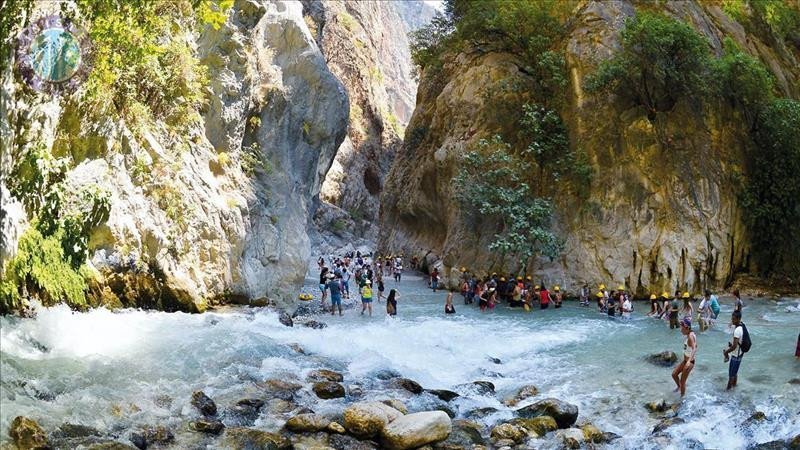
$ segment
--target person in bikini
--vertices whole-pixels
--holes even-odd
[[[680,392],[681,397],[685,396],[686,388],[686,382],[688,377],[695,365],[695,357],[697,350],[697,342],[695,333],[691,330],[691,319],[685,316],[680,322],[680,328],[681,332],[685,337],[684,343],[683,358],[682,362],[678,365],[672,373],[672,377],[676,384],[676,392]]]

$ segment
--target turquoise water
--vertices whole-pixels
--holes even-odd
[[[384,314],[385,304],[375,303],[375,315],[369,318],[350,308],[343,317],[318,316],[329,326],[321,330],[279,325],[276,313],[265,309],[233,308],[201,315],[133,311],[74,313],[63,307],[39,310],[38,319],[0,319],[0,403],[0,427],[4,440],[9,422],[19,414],[34,417],[49,431],[66,421],[93,426],[124,441],[131,426],[160,423],[175,428],[179,446],[216,448],[217,442],[182,431],[196,412],[188,405],[192,390],[202,389],[216,400],[221,409],[258,390],[256,383],[268,377],[303,378],[308,371],[323,367],[343,371],[348,389],[360,384],[366,398],[400,397],[415,411],[435,407],[439,401],[428,395],[417,396],[387,388],[374,374],[389,368],[430,388],[452,389],[466,393],[458,384],[489,379],[497,386],[497,396],[461,396],[449,405],[460,417],[479,407],[495,407],[499,411],[482,419],[488,425],[514,416],[501,401],[522,385],[535,384],[541,393],[518,406],[553,396],[580,406],[579,422],[588,419],[604,430],[624,436],[609,448],[745,448],[759,442],[788,438],[800,432],[800,385],[788,381],[800,377],[800,362],[793,357],[800,324],[800,299],[748,301],[743,316],[753,338],[753,350],[744,357],[737,391],[726,392],[727,367],[720,352],[730,337],[724,323],[698,336],[697,366],[689,379],[687,396],[677,414],[687,422],[668,429],[669,441],[654,439],[650,431],[659,422],[642,407],[645,402],[661,399],[679,401],[668,369],[645,363],[644,356],[664,350],[682,351],[683,338],[661,321],[644,317],[647,306],[639,303],[631,321],[615,320],[569,301],[561,310],[523,312],[498,306],[492,313],[481,313],[455,296],[457,315],[443,315],[445,294],[428,291],[420,277],[406,276],[398,286],[389,281],[386,288],[400,287],[399,316],[393,320]],[[298,401],[321,413],[334,413],[353,399],[320,401],[304,388]],[[262,413],[253,426],[278,430],[284,419]],[[767,420],[749,427],[740,425],[757,409],[767,414]],[[533,442],[536,448],[556,448],[553,435]],[[729,317],[732,303],[724,298],[720,318]],[[298,342],[309,355],[297,354],[289,345]],[[166,394],[172,399],[168,406],[156,400]],[[501,359],[497,365],[488,357]]]

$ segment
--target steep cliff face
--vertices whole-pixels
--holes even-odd
[[[304,277],[310,252],[308,229],[322,181],[345,134],[349,104],[341,83],[331,74],[304,20],[300,2],[240,0],[229,10],[219,29],[207,25],[199,35],[188,30],[180,36],[189,41],[209,73],[207,102],[185,136],[175,136],[160,122],[132,130],[125,121],[81,124],[68,95],[56,97],[31,92],[6,68],[3,79],[3,150],[2,253],[4,265],[15,255],[16,244],[34,210],[20,215],[19,199],[8,194],[10,166],[39,145],[49,154],[89,133],[88,150],[64,155],[67,168],[61,189],[67,198],[89,185],[107,194],[110,204],[107,220],[92,229],[88,238],[89,304],[203,311],[208,300],[265,298],[286,306]]]
[[[409,28],[398,13],[399,2],[369,1],[310,1],[304,1],[304,9],[329,68],[344,85],[350,100],[350,121],[347,136],[338,150],[333,164],[324,181],[320,197],[324,204],[316,218],[318,225],[329,238],[332,233],[347,236],[347,241],[374,242],[377,236],[377,222],[379,203],[385,176],[402,141],[403,133],[414,109],[416,82],[413,78],[407,35]],[[407,11],[408,18],[419,17],[430,9],[421,2],[409,2],[408,8],[419,3],[419,11]]]
[[[650,118],[642,108],[625,108],[612,97],[585,94],[586,77],[619,46],[619,34],[625,19],[635,13],[634,3],[623,2],[583,2],[575,9],[563,47],[569,81],[566,104],[559,110],[569,129],[571,146],[585,150],[595,174],[584,200],[554,190],[556,230],[566,239],[565,251],[554,261],[539,259],[529,270],[546,283],[560,284],[573,291],[584,283],[623,283],[641,293],[679,288],[697,291],[706,286],[721,286],[730,282],[735,273],[752,268],[748,262],[749,244],[742,218],[739,177],[745,171],[745,156],[751,145],[744,118],[724,104],[707,105],[699,114],[686,102],[679,102],[672,110]],[[439,72],[423,74],[417,99],[419,104],[408,127],[405,143],[389,175],[384,197],[381,223],[384,228],[380,248],[407,251],[444,266],[446,273],[456,276],[456,267],[465,266],[481,274],[491,269],[516,270],[512,264],[487,251],[487,244],[498,230],[466,224],[454,198],[451,180],[458,170],[459,156],[483,137],[514,130],[515,118],[496,115],[488,104],[499,96],[523,97],[527,94],[502,88],[527,79],[517,55],[473,49],[449,58]],[[796,56],[782,44],[748,33],[714,4],[702,2],[666,2],[652,7],[684,21],[707,38],[715,53],[721,55],[723,38],[729,36],[741,47],[761,59],[774,74],[783,95],[797,97],[800,77]]]

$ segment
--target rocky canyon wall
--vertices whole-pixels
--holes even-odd
[[[575,292],[583,283],[612,285],[623,284],[641,294],[682,289],[698,292],[705,287],[721,287],[730,283],[736,274],[752,269],[749,259],[750,246],[739,198],[746,155],[752,145],[743,116],[725,104],[709,104],[699,113],[681,101],[672,110],[649,117],[644,109],[626,107],[609,95],[590,95],[585,92],[586,78],[602,61],[620,48],[619,35],[625,19],[633,15],[638,5],[630,1],[579,2],[568,25],[568,34],[557,51],[563,52],[569,77],[565,104],[559,111],[569,130],[571,147],[584,149],[594,173],[593,179],[584,181],[589,194],[581,200],[554,189],[555,229],[566,239],[564,252],[554,261],[541,258],[526,269],[539,281]],[[428,263],[442,266],[449,279],[458,278],[457,268],[464,266],[481,275],[492,270],[517,270],[512,263],[488,252],[488,245],[498,228],[466,223],[455,199],[451,180],[458,171],[459,157],[482,138],[515,131],[517,117],[500,114],[491,106],[498,98],[523,102],[526,93],[506,88],[516,84],[529,85],[529,74],[524,73],[519,55],[486,50],[478,46],[447,58],[440,70],[423,73],[417,97],[417,108],[409,124],[404,142],[386,182],[382,202],[380,250],[424,256]],[[779,42],[746,32],[741,25],[727,16],[716,2],[676,2],[649,5],[670,16],[680,18],[706,38],[715,54],[721,55],[723,38],[728,37],[771,69],[782,95],[797,98],[800,93],[800,71],[796,54]]]
[[[303,279],[310,254],[309,222],[317,206],[319,190],[347,131],[349,106],[346,91],[330,70],[304,18],[300,1],[236,0],[220,27],[205,26],[200,32],[182,31],[179,38],[189,41],[195,55],[208,70],[207,100],[185,135],[174,135],[161,121],[133,129],[125,120],[81,121],[79,96],[39,94],[24,86],[12,68],[15,62],[4,63],[2,114],[2,256],[4,270],[17,252],[17,243],[38,210],[26,210],[8,188],[21,180],[10,177],[15,165],[36,147],[61,159],[67,166],[61,189],[66,200],[88,187],[107,194],[110,207],[107,220],[92,229],[87,241],[88,305],[126,306],[202,312],[211,301],[266,299],[278,305],[290,305]],[[36,196],[35,191],[20,196]]]

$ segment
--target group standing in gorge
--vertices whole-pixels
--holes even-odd
[[[375,291],[377,291],[377,301],[381,304],[384,298],[385,287],[384,278],[392,278],[396,284],[401,281],[403,269],[403,260],[402,255],[396,255],[381,257],[375,257],[371,254],[364,254],[360,252],[349,252],[340,257],[330,257],[328,261],[321,255],[317,261],[319,269],[319,288],[321,292],[321,306],[323,310],[328,310],[327,295],[330,291],[330,309],[331,315],[335,315],[337,308],[340,316],[342,316],[342,298],[350,300],[350,282],[353,281],[361,300],[361,315],[367,314],[372,317],[373,309],[373,301],[376,297]],[[397,301],[401,297],[397,289],[391,289],[386,298],[387,316],[397,316]]]

